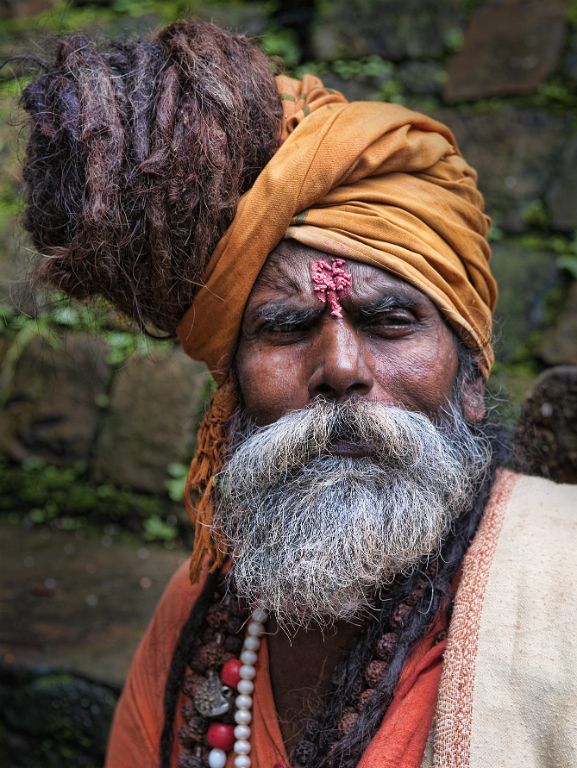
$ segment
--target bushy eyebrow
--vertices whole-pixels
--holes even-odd
[[[306,308],[300,309],[288,308],[280,304],[268,303],[259,307],[254,314],[254,319],[258,321],[273,324],[278,327],[287,326],[302,325],[312,322],[321,317],[325,309],[324,306],[317,308]]]
[[[300,309],[292,308],[280,303],[269,302],[262,305],[256,309],[253,316],[254,320],[274,325],[278,327],[287,326],[303,325],[314,322],[324,314],[326,306],[321,306],[317,308],[304,308]],[[414,309],[418,302],[409,296],[393,295],[389,294],[373,302],[361,305],[356,310],[356,314],[363,319],[371,319],[377,317],[387,311],[398,309]]]
[[[418,303],[416,299],[408,296],[394,295],[389,294],[369,304],[364,304],[358,308],[358,314],[365,319],[370,319],[393,309],[415,309]]]

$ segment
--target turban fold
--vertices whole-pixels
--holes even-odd
[[[489,221],[483,212],[483,199],[476,186],[476,173],[461,156],[452,133],[444,124],[399,105],[376,102],[347,102],[341,94],[324,88],[319,79],[309,75],[298,81],[283,76],[276,79],[285,110],[282,144],[249,190],[241,198],[233,222],[218,243],[205,272],[203,284],[177,330],[185,351],[193,358],[205,361],[218,381],[223,381],[232,362],[246,302],[268,255],[283,238],[288,237],[326,253],[367,263],[394,273],[427,294],[468,347],[474,350],[485,377],[492,363],[491,320],[497,293],[488,265],[490,252],[486,237]]]
[[[233,222],[221,238],[205,270],[204,281],[177,331],[186,354],[207,364],[220,386],[201,426],[184,499],[196,530],[190,578],[197,579],[207,552],[217,568],[228,554],[221,534],[211,526],[214,478],[221,466],[227,443],[226,425],[236,401],[233,381],[229,374],[248,297],[270,252],[286,237],[335,256],[359,261],[388,270],[427,294],[466,345],[473,350],[485,377],[492,365],[491,327],[497,289],[488,267],[490,252],[486,237],[489,221],[483,212],[483,199],[476,186],[476,172],[462,159],[451,131],[439,122],[399,105],[374,102],[348,102],[340,93],[325,88],[319,79],[308,74],[300,81],[282,76],[276,79],[285,112],[280,147],[239,202]]]

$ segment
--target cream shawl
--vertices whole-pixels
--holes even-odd
[[[502,472],[477,535],[466,556],[449,633],[434,725],[422,768],[567,768],[577,765],[577,576],[575,566],[577,543],[577,486],[558,485],[546,480]]]

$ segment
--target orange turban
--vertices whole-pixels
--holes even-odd
[[[451,131],[441,123],[398,105],[374,102],[348,102],[340,93],[325,88],[319,79],[308,74],[300,81],[281,76],[276,80],[285,110],[281,146],[241,199],[233,221],[217,245],[204,274],[205,281],[179,325],[178,334],[185,352],[195,359],[203,360],[221,385],[225,382],[234,355],[245,306],[254,284],[270,252],[287,236],[323,252],[385,268],[418,288],[431,299],[466,345],[477,353],[478,362],[486,377],[492,364],[491,325],[497,290],[488,265],[490,251],[486,238],[489,221],[483,212],[483,199],[476,186],[476,173],[461,157]],[[192,579],[197,578],[205,553],[211,553],[214,568],[222,563],[227,551],[219,533],[211,527],[213,482],[226,446],[226,423],[235,402],[231,379],[218,391],[199,431],[198,447],[189,475],[185,500],[195,528],[195,543],[191,564]],[[195,508],[189,496],[194,490],[199,500]]]
[[[492,311],[496,301],[496,287],[488,266],[490,251],[486,238],[489,221],[483,212],[483,199],[476,186],[476,173],[461,157],[450,129],[435,120],[395,104],[372,102],[348,102],[340,93],[324,88],[320,79],[306,74],[301,81],[279,76],[277,83],[285,109],[282,144],[238,205],[235,218],[217,246],[204,274],[205,283],[179,325],[178,335],[186,352],[193,358],[205,361],[219,382],[225,378],[235,350],[245,305],[267,256],[283,238],[288,237],[319,250],[386,269],[423,291],[435,304],[467,346],[477,352],[479,363],[486,377],[493,361],[491,342]]]

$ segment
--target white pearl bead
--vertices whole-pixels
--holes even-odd
[[[258,651],[261,643],[260,639],[258,637],[250,636],[246,636],[244,642],[243,646],[243,650]]]
[[[247,755],[237,755],[234,760],[234,764],[235,768],[250,768],[251,764],[251,758]]]
[[[257,661],[258,657],[256,653],[251,650],[245,650],[240,654],[240,659],[244,664],[255,665]]]
[[[241,694],[247,694],[249,695],[253,693],[254,689],[254,684],[251,680],[245,679],[241,679],[237,685],[237,691]]]
[[[246,740],[237,740],[234,745],[234,752],[237,754],[241,754],[245,755],[250,753],[251,749],[250,741]]]
[[[241,679],[247,679],[251,680],[255,678],[256,674],[256,670],[254,666],[250,665],[241,665],[239,672]]]
[[[235,704],[238,709],[251,709],[253,701],[252,696],[243,694],[237,696],[235,700]]]
[[[240,709],[235,712],[234,716],[235,722],[239,725],[249,725],[252,720],[252,715],[250,710],[246,709]]]
[[[264,628],[263,624],[259,622],[252,621],[248,624],[246,632],[248,636],[253,636],[258,637],[264,633]]]
[[[234,733],[235,739],[240,740],[246,740],[250,739],[251,733],[251,728],[247,725],[237,725],[234,729]]]
[[[268,612],[261,608],[258,608],[253,611],[251,619],[254,621],[259,622],[264,624],[268,618]]]
[[[220,749],[212,749],[208,755],[208,760],[209,768],[225,768],[227,760],[227,753]]]

